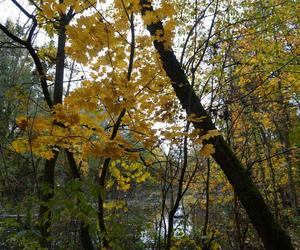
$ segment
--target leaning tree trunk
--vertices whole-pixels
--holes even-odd
[[[269,209],[265,203],[261,195],[244,168],[222,136],[220,135],[205,141],[206,144],[213,144],[215,151],[212,156],[221,168],[234,189],[234,190],[246,211],[252,223],[262,240],[266,249],[273,250],[284,250],[294,249],[290,239],[286,233],[274,219]],[[198,118],[206,117],[198,122],[194,120],[193,124],[196,129],[200,129],[204,134],[211,130],[215,130],[216,128],[207,112],[206,112],[199,99],[189,82],[174,53],[171,49],[166,50],[163,41],[164,31],[162,22],[158,21],[146,26],[152,37],[157,37],[157,34],[160,34],[161,39],[154,41],[154,46],[160,56],[164,69],[171,81],[172,85],[177,97],[188,116],[193,114]],[[146,0],[141,0],[142,16],[147,12],[154,12],[150,2]]]

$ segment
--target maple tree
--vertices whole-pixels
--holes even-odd
[[[297,71],[299,56],[299,34],[297,14],[300,9],[294,1],[283,2],[276,0],[265,3],[261,1],[192,1],[187,4],[183,1],[153,1],[118,0],[110,2],[100,1],[29,1],[30,6],[27,10],[16,0],[11,1],[31,23],[27,33],[17,34],[9,26],[0,24],[0,28],[13,44],[23,47],[32,58],[44,100],[34,114],[22,110],[16,120],[20,133],[11,143],[10,150],[19,155],[28,155],[32,165],[36,166],[35,159],[43,159],[43,177],[38,188],[40,245],[45,248],[55,248],[51,235],[56,231],[57,223],[69,224],[74,217],[79,225],[81,248],[88,249],[102,246],[107,249],[117,249],[123,243],[117,235],[120,214],[128,212],[126,195],[151,181],[156,189],[159,183],[162,187],[160,209],[148,214],[152,218],[160,214],[154,247],[170,249],[186,245],[196,249],[196,240],[178,236],[174,228],[176,213],[187,206],[191,211],[199,204],[189,201],[200,188],[205,188],[205,215],[199,243],[203,249],[219,248],[210,225],[211,201],[212,190],[223,188],[230,197],[228,202],[233,202],[239,249],[244,249],[248,225],[243,229],[241,203],[263,244],[266,249],[293,249],[290,237],[282,228],[284,214],[279,200],[280,188],[288,187],[288,198],[292,212],[296,218],[299,214],[295,168],[299,161],[298,141],[293,142],[291,135],[299,116],[299,77]],[[78,65],[87,70],[77,87],[70,88]],[[35,40],[38,32],[45,32],[51,42],[37,47]],[[59,170],[69,176],[68,182],[56,177]],[[126,222],[120,218],[120,224],[126,227]],[[286,171],[279,170],[281,166],[286,166]],[[274,209],[274,217],[268,205]]]

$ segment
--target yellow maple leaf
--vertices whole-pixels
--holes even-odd
[[[54,156],[54,155],[53,151],[49,150],[47,151],[42,152],[41,151],[40,156],[48,160],[52,159]]]
[[[215,150],[213,145],[211,144],[208,144],[204,145],[202,149],[200,151],[200,155],[204,157],[208,157],[216,152],[215,151]]]

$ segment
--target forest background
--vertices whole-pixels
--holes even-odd
[[[1,191],[0,249],[257,249],[300,249],[300,203],[298,195],[300,188],[300,126],[299,119],[300,97],[300,3],[296,0],[154,0],[126,0],[102,1],[84,0],[0,1],[0,14],[7,17],[4,6],[9,3],[20,18],[0,19],[0,120],[0,187]]]

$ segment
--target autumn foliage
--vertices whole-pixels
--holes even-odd
[[[132,0],[99,1],[65,0],[29,1],[25,4],[12,0],[13,6],[29,24],[22,27],[13,20],[0,24],[0,66],[4,64],[0,87],[4,94],[0,112],[0,118],[9,122],[0,127],[2,161],[0,165],[3,215],[0,219],[0,243],[8,249],[262,249],[291,249],[300,247],[299,169],[300,33],[299,25],[300,7],[296,0],[238,1],[223,0],[201,1],[164,0],[160,1]],[[13,66],[16,70],[12,78],[10,70]],[[15,49],[18,53],[4,54]]]

